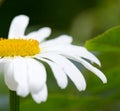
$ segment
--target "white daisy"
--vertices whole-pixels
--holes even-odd
[[[107,80],[103,73],[100,70],[93,66],[88,61],[98,64],[99,66],[101,65],[99,60],[85,48],[80,46],[72,45],[72,37],[65,35],[60,36],[57,38],[50,40],[45,40],[50,34],[51,33],[51,29],[47,27],[38,30],[30,33],[27,35],[25,35],[25,30],[28,24],[29,20],[28,16],[22,15],[18,15],[20,16],[15,17],[12,22],[10,28],[8,36],[8,39],[0,39],[0,66],[1,66],[0,70],[2,70],[4,74],[5,82],[9,89],[13,91],[16,91],[19,96],[25,97],[29,94],[31,94],[33,99],[38,103],[43,102],[41,101],[46,101],[47,97],[46,75],[46,71],[45,67],[42,63],[41,61],[46,62],[51,68],[58,85],[62,88],[66,88],[66,87],[68,83],[68,76],[72,81],[76,87],[79,91],[85,90],[86,86],[86,83],[84,78],[82,74],[78,68],[70,61],[70,59],[76,61],[80,63],[86,68],[91,71],[96,75],[106,84]]]

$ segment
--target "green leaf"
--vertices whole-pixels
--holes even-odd
[[[106,52],[111,52],[109,51],[116,52],[120,52],[120,26],[119,26],[112,28],[100,35],[90,40],[89,40],[85,43],[85,47],[89,49],[90,50],[94,50]]]

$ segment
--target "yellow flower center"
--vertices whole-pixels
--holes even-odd
[[[39,43],[37,40],[30,39],[26,40],[28,39],[6,39],[0,38],[0,57],[9,57],[7,56],[11,57],[18,56],[24,56],[22,57],[28,56],[32,56],[39,53],[40,52]]]

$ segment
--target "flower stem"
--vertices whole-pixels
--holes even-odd
[[[10,107],[9,111],[19,111],[19,96],[17,96],[15,91],[11,91],[10,89],[10,98],[9,103],[10,101]]]

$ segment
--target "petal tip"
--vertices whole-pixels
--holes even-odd
[[[51,33],[51,28],[49,27],[43,27],[45,28],[41,28],[40,31],[42,30],[45,35],[46,33],[46,36],[49,36]]]
[[[29,19],[29,17],[23,14],[19,15],[17,15],[17,16],[13,18],[15,19]]]
[[[107,82],[107,78],[106,77],[102,80],[105,85]]]
[[[86,89],[86,83],[85,82],[84,84],[80,85],[81,86],[76,88],[80,91],[85,91]]]
[[[25,15],[19,15],[15,17],[14,17],[10,25],[10,28],[8,34],[8,38],[14,38],[23,36],[26,28],[28,24],[29,20],[29,17]]]

